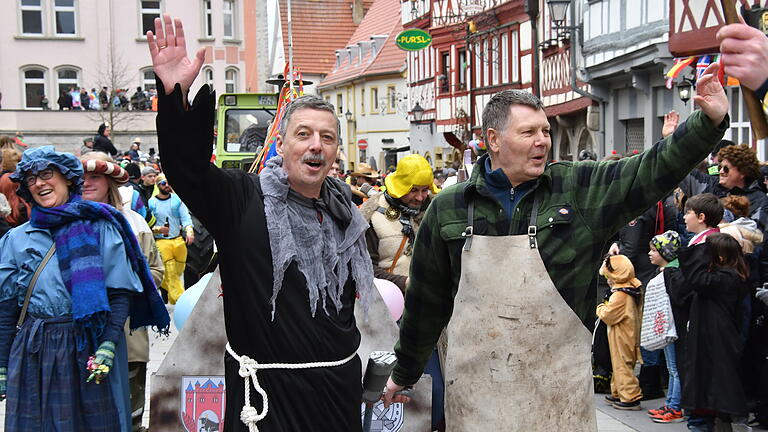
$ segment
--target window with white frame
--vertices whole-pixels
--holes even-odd
[[[340,94],[336,94],[336,110],[339,116],[344,114],[343,107],[343,98],[342,94],[338,93]]]
[[[378,87],[372,87],[370,90],[371,95],[370,100],[370,113],[373,114],[377,114],[379,109],[378,91]]]
[[[212,90],[213,88],[214,80],[214,76],[213,71],[211,68],[207,67],[203,69],[203,71],[204,83],[208,85]]]
[[[440,69],[441,72],[438,78],[439,89],[441,94],[446,94],[451,92],[451,74],[452,72],[450,51],[440,52]]]
[[[227,69],[225,72],[225,93],[233,93],[237,92],[237,71],[234,69]]]
[[[489,43],[487,38],[483,42],[482,54],[483,60],[482,64],[483,74],[483,86],[488,86],[490,83],[490,79],[489,68],[490,64],[489,47]]]
[[[518,35],[518,31],[512,31],[512,54],[511,58],[512,64],[512,82],[519,82],[519,54]]]
[[[43,18],[42,0],[19,0],[21,17],[21,33],[24,35],[42,35],[44,31]]]
[[[54,13],[55,29],[56,35],[75,35],[77,32],[76,15],[75,0],[54,0]]]
[[[58,91],[56,97],[60,95],[65,92],[68,93],[73,89],[80,89],[79,79],[79,75],[78,70],[68,67],[66,68],[61,68],[56,71],[57,83],[57,89]]]
[[[508,33],[504,33],[501,37],[501,77],[502,83],[509,83],[509,37]]]
[[[751,146],[752,140],[751,124],[743,95],[739,87],[728,87],[727,92],[730,102],[730,128],[726,131],[725,138],[729,139],[737,144],[746,144]]]
[[[25,98],[24,104],[25,108],[30,108],[34,109],[38,108],[42,108],[42,101],[46,94],[46,70],[39,68],[30,68],[23,71],[24,98]]]
[[[141,72],[142,82],[142,88],[146,91],[157,88],[156,83],[156,78],[153,69],[146,69]]]
[[[224,30],[223,34],[224,38],[231,39],[235,38],[235,0],[223,0],[223,24]]]
[[[203,0],[203,23],[204,29],[203,35],[207,38],[213,38],[213,16],[211,0]]]
[[[462,91],[467,89],[467,77],[468,73],[467,60],[467,50],[462,49],[458,51],[458,90]]]
[[[500,68],[503,61],[500,55],[499,41],[498,37],[494,36],[492,40],[492,50],[493,56],[491,65],[492,71],[492,80],[493,85],[498,85],[499,83]]]
[[[365,115],[365,97],[366,91],[365,87],[361,87],[360,90],[360,112],[359,110],[360,115]]]
[[[474,86],[478,87],[482,86],[482,81],[481,83],[482,75],[482,62],[480,50],[480,44],[475,42],[474,47],[474,63],[473,68],[475,71],[475,77]]]
[[[397,95],[396,86],[387,86],[387,113],[396,113],[397,101]]]
[[[161,15],[161,0],[150,1],[146,0],[140,0],[140,15],[142,26],[142,31],[141,36],[145,35],[147,31],[152,30],[154,33],[154,22],[155,18],[159,18]]]

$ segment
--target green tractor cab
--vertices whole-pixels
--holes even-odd
[[[218,101],[215,158],[215,165],[222,168],[239,169],[248,170],[263,146],[270,124],[273,120],[277,109],[278,101],[278,94],[220,94]]]

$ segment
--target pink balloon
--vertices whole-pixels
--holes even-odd
[[[374,279],[374,283],[382,299],[386,305],[392,317],[395,322],[401,318],[404,307],[404,297],[397,285],[390,281],[382,279]]]

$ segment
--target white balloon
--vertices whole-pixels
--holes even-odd
[[[210,280],[214,273],[207,273],[201,277],[199,281],[190,287],[180,296],[175,305],[173,313],[174,324],[179,331],[183,328],[185,321],[186,321]]]

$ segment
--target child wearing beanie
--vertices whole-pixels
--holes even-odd
[[[648,256],[651,263],[658,266],[659,272],[648,284],[646,295],[648,297],[654,286],[659,286],[665,295],[672,286],[680,283],[677,270],[678,266],[678,253],[682,246],[682,241],[678,233],[674,231],[667,231],[662,234],[656,235],[651,239]],[[673,423],[685,421],[680,405],[681,395],[681,383],[678,371],[678,363],[676,359],[676,343],[672,341],[663,347],[664,354],[669,375],[667,394],[664,405],[657,409],[648,410],[648,414],[655,423]],[[646,296],[646,307],[650,307]],[[642,331],[646,331],[645,322]],[[646,340],[644,333],[641,340]],[[673,325],[677,321],[671,321]]]
[[[607,279],[610,289],[604,302],[598,305],[596,311],[597,316],[607,325],[609,347],[613,372],[611,382],[611,395],[606,397],[606,401],[616,409],[623,410],[640,410],[640,402],[642,395],[638,380],[633,373],[635,364],[640,356],[639,348],[640,312],[640,289],[641,283],[635,276],[634,268],[629,258],[623,255],[614,255],[606,257],[598,273]]]

